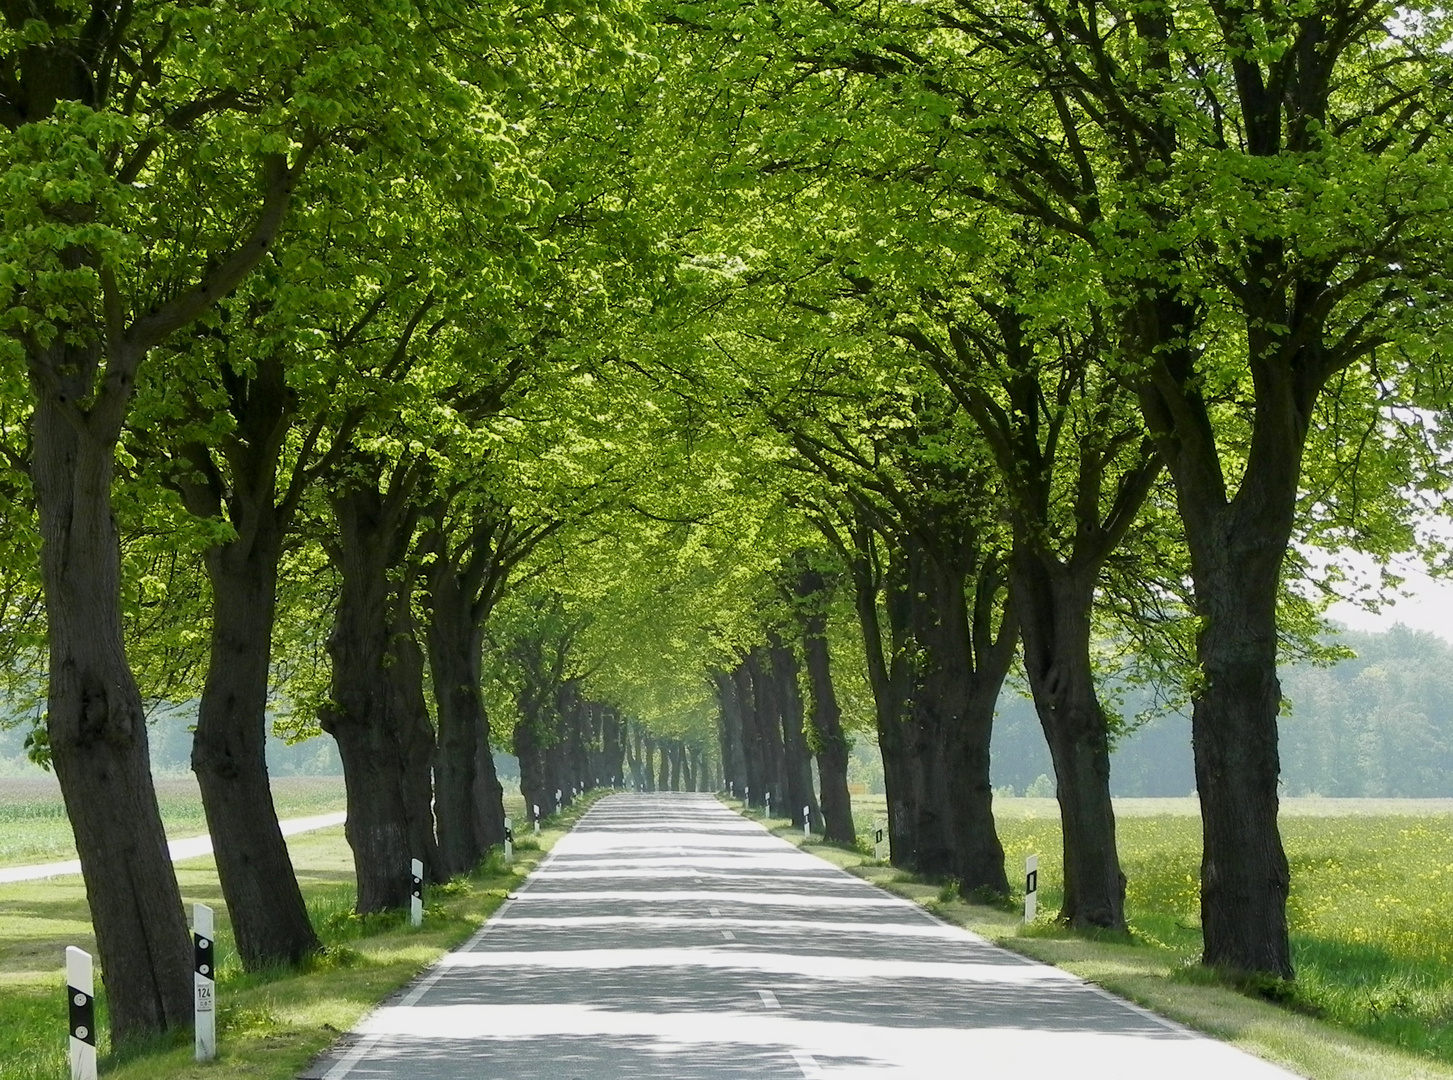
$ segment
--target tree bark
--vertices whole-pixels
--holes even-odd
[[[413,577],[403,586],[389,581],[390,571],[404,560],[413,523],[398,495],[386,499],[376,487],[365,484],[339,493],[333,500],[338,530],[333,554],[342,582],[334,626],[327,645],[333,664],[332,701],[319,712],[323,728],[335,737],[343,764],[348,805],[346,836],[353,851],[358,884],[357,911],[367,913],[405,906],[410,894],[410,861],[419,858],[431,880],[438,874],[429,800],[429,768],[433,753],[433,736],[422,708],[422,656],[414,638],[407,597]]]
[[[769,637],[769,658],[776,687],[776,698],[780,706],[786,780],[787,814],[798,828],[808,823],[815,835],[822,835],[823,830],[821,810],[812,783],[811,758],[805,728],[805,711],[801,693],[799,664],[793,652],[774,631]],[[804,820],[804,807],[808,814]]]
[[[1203,829],[1201,902],[1205,965],[1234,971],[1289,978],[1293,977],[1286,912],[1290,873],[1277,825],[1279,772],[1278,725],[1281,697],[1277,669],[1277,603],[1282,565],[1295,522],[1303,453],[1324,369],[1319,373],[1322,330],[1313,317],[1298,313],[1307,323],[1294,328],[1308,344],[1289,359],[1272,327],[1283,315],[1251,328],[1250,365],[1257,382],[1254,419],[1244,469],[1234,496],[1229,495],[1207,408],[1192,377],[1196,356],[1180,335],[1194,320],[1181,303],[1163,295],[1139,309],[1136,335],[1148,342],[1166,344],[1140,391],[1141,409],[1173,480],[1190,557],[1196,613],[1202,623],[1196,647],[1201,679],[1193,704],[1192,733]],[[1249,290],[1254,295],[1272,286],[1260,281]]]
[[[743,744],[744,727],[741,702],[734,679],[730,673],[718,670],[713,672],[712,678],[716,688],[719,706],[718,719],[718,733],[724,785],[729,784],[731,790],[740,798],[745,782],[745,766]]]
[[[1126,881],[1118,860],[1115,819],[1110,792],[1110,752],[1107,721],[1097,695],[1090,657],[1091,619],[1096,574],[1088,571],[1082,581],[1066,568],[1022,550],[1015,557],[1013,574],[1020,621],[1026,674],[1054,764],[1062,823],[1065,894],[1059,918],[1073,927],[1125,930],[1124,901]]]
[[[184,444],[177,456],[186,468],[175,481],[189,511],[203,520],[226,514],[235,536],[206,550],[204,561],[212,592],[212,625],[208,671],[201,697],[192,758],[238,952],[246,970],[299,962],[321,947],[308,916],[271,797],[265,754],[268,725],[267,709],[278,572],[285,537],[305,483],[310,461],[296,461],[286,497],[278,500],[278,462],[293,418],[292,396],[278,355],[259,356],[251,375],[239,375],[224,361],[219,370],[236,426],[218,451],[196,444]]]
[[[429,620],[426,639],[438,723],[438,743],[435,758],[435,810],[438,826],[439,874],[446,879],[467,873],[479,864],[489,846],[503,840],[503,810],[493,813],[489,777],[480,775],[481,758],[488,755],[488,731],[480,687],[482,635],[470,616],[470,602],[453,564],[435,544],[435,560],[428,573]],[[498,825],[486,832],[498,816]],[[500,791],[495,778],[493,788]]]
[[[847,776],[850,744],[841,724],[841,712],[832,678],[830,654],[827,638],[826,585],[820,572],[809,570],[798,581],[797,594],[811,605],[803,622],[803,647],[810,694],[809,716],[818,765],[825,839],[849,845],[857,843]]]
[[[1277,719],[1282,701],[1276,670],[1276,595],[1283,546],[1263,546],[1253,532],[1224,545],[1219,552],[1201,550],[1196,573],[1197,611],[1203,621],[1197,649],[1204,680],[1192,709],[1192,734],[1203,827],[1202,894],[1204,964],[1230,970],[1293,977],[1286,913],[1290,874],[1277,823],[1279,764]]]
[[[193,742],[192,767],[197,777],[220,880],[238,950],[246,970],[253,971],[277,964],[295,964],[318,951],[321,943],[313,929],[272,801],[265,757],[272,630],[275,617],[277,571],[282,543],[270,491],[250,512],[258,520],[238,521],[250,511],[234,512],[234,525],[243,525],[239,538],[208,550],[205,561],[214,599],[209,666]]]
[[[961,569],[934,559],[916,536],[906,536],[907,591],[910,609],[911,657],[911,686],[908,710],[911,767],[917,816],[914,828],[916,843],[913,867],[919,873],[948,876],[958,872],[954,832],[956,806],[949,791],[950,751],[980,738],[985,744],[983,757],[987,765],[987,738],[984,733],[954,730],[967,720],[970,651],[964,591],[966,577]],[[969,876],[974,879],[992,875],[992,869],[973,867]],[[954,785],[956,790],[968,790],[969,780]],[[973,822],[974,831],[984,828],[984,822]],[[961,753],[962,763],[974,759]],[[1002,858],[997,872],[1003,878]],[[992,817],[987,826],[992,833]]]
[[[917,816],[912,747],[903,711],[908,697],[906,656],[909,637],[909,609],[906,578],[901,559],[892,559],[882,578],[876,573],[872,533],[861,525],[853,531],[854,550],[851,564],[855,593],[855,604],[865,644],[868,674],[874,700],[878,741],[883,762],[891,864],[909,869],[915,865]],[[878,597],[882,592],[890,634],[886,651],[878,611]]]
[[[111,507],[115,435],[109,428],[94,432],[95,418],[80,416],[73,403],[86,400],[88,379],[72,375],[55,395],[37,379],[35,392],[33,477],[42,537],[41,565],[49,632],[48,736],[52,760],[75,837],[109,1005],[113,1041],[119,1045],[154,1032],[190,1024],[192,1016],[192,959],[186,924],[151,777],[146,722],[139,692],[125,654],[120,605],[120,550]],[[89,357],[51,357],[53,371],[90,373],[95,368]]]
[[[763,789],[758,797],[759,804],[765,808],[769,800],[781,811],[787,797],[786,754],[783,742],[783,718],[784,706],[779,687],[772,675],[770,653],[766,647],[758,647],[748,654],[747,662],[751,675],[756,732],[760,748]]]
[[[749,806],[762,804],[763,794],[767,788],[764,746],[756,694],[754,690],[754,673],[746,658],[733,671],[731,675],[741,721],[744,771],[738,795]]]

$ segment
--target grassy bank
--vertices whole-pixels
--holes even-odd
[[[1317,1080],[1453,1080],[1453,913],[1446,904],[1453,875],[1453,805],[1434,801],[1288,800],[1281,825],[1294,879],[1289,913],[1298,978],[1269,999],[1223,985],[1196,965],[1201,945],[1198,905],[1200,835],[1194,800],[1127,800],[1119,808],[1118,838],[1127,884],[1127,914],[1132,932],[1130,941],[1092,940],[1065,931],[1052,919],[1062,897],[1061,840],[1054,800],[997,800],[995,809],[1011,882],[1022,888],[1023,859],[1032,853],[1040,855],[1040,919],[1027,928],[1016,911],[963,903],[941,882],[918,879],[874,862],[866,853],[811,843],[813,852],[1014,950],[1062,966],[1130,999]],[[881,797],[854,798],[860,835],[866,837],[874,815],[884,813]],[[781,821],[773,829],[798,844],[802,837]]]
[[[521,829],[514,868],[505,868],[497,852],[472,876],[426,890],[426,921],[419,931],[407,926],[402,911],[360,919],[352,914],[354,895],[352,859],[340,827],[294,837],[288,843],[313,920],[328,947],[308,970],[242,974],[211,858],[179,862],[176,870],[185,902],[206,902],[217,910],[219,1060],[203,1067],[192,1062],[189,1033],[129,1052],[124,1059],[110,1054],[102,1022],[102,1073],[120,1080],[178,1080],[189,1077],[289,1080],[379,1001],[400,988],[442,953],[467,938],[586,808],[590,800],[547,822],[538,839]],[[61,1080],[68,1075],[63,960],[66,944],[94,950],[81,879],[74,877],[0,887],[0,1080]],[[523,820],[523,805],[511,808],[517,820]],[[97,998],[104,1017],[104,993]]]
[[[0,867],[73,859],[76,855],[72,835],[58,786],[52,777],[36,778],[0,778]],[[277,812],[282,818],[310,816],[344,809],[343,777],[280,777],[271,782]],[[168,837],[173,838],[200,835],[207,832],[197,785],[194,776],[162,777],[156,781],[157,795]]]

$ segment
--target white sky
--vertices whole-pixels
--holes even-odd
[[[1432,632],[1453,645],[1453,581],[1432,578],[1412,560],[1394,560],[1394,569],[1404,580],[1398,591],[1389,601],[1382,604],[1379,611],[1370,612],[1355,604],[1343,601],[1334,604],[1327,612],[1328,617],[1354,630],[1371,631],[1385,631],[1399,622],[1411,628]],[[1376,580],[1371,573],[1372,561],[1359,556],[1339,552],[1338,561],[1354,569],[1363,580]]]

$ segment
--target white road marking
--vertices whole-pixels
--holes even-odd
[[[791,1054],[806,1080],[814,1080],[825,1075],[815,1059],[808,1053],[792,1049]]]
[[[780,1009],[780,1004],[774,993],[770,990],[758,989],[757,992],[762,1002],[763,1007],[767,1009]]]
[[[720,917],[721,913],[719,909],[715,907],[711,907],[708,909],[710,915],[714,917]]]
[[[724,940],[732,941],[735,940],[735,935],[729,930],[721,930],[720,932]]]

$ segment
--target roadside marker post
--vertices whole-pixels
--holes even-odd
[[[766,793],[765,800],[765,812],[764,816],[767,818],[771,818],[771,794],[770,790]]]
[[[745,785],[744,790],[743,802],[745,808],[750,812],[750,785]]]
[[[555,792],[556,810],[557,814],[561,812],[563,806],[562,799],[562,790],[557,788]]]
[[[204,904],[196,903],[193,908],[194,984],[194,1057],[197,1062],[207,1062],[216,1059],[215,942],[214,909]]]
[[[803,832],[805,838],[811,838],[811,828],[810,807],[805,805],[802,809],[803,823]]]
[[[504,857],[506,865],[511,865],[513,857],[513,844],[514,838],[512,828],[513,824],[512,817],[506,816],[504,820]]]
[[[1031,855],[1026,858],[1025,873],[1024,922],[1029,923],[1034,922],[1037,912],[1037,877],[1038,855]]]
[[[422,895],[423,883],[422,879],[423,869],[422,861],[413,858],[411,866],[410,923],[412,927],[418,928],[422,925],[423,911],[423,902]]]
[[[534,833],[538,836],[540,832],[540,808],[538,804],[532,804],[533,814]]]
[[[880,816],[874,818],[873,831],[873,838],[875,858],[880,861],[887,857],[889,846],[886,831],[886,820]]]
[[[66,974],[69,1020],[69,1050],[70,1072],[72,1080],[97,1080],[93,961],[91,955],[76,947],[71,946],[66,948]]]

